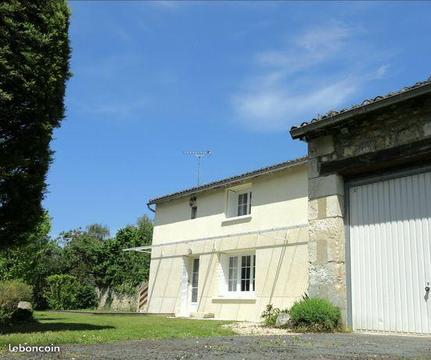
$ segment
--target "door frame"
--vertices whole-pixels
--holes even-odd
[[[189,305],[189,285],[188,281],[189,277],[189,266],[190,260],[188,256],[183,256],[182,259],[182,269],[180,289],[180,316],[185,317],[189,317],[190,315],[189,308],[188,303]]]
[[[431,165],[425,165],[423,166],[411,167],[389,171],[387,171],[377,174],[370,174],[347,180],[344,185],[344,211],[345,251],[346,297],[347,306],[346,311],[346,325],[353,330],[352,296],[351,267],[350,216],[350,189],[357,186],[365,185],[387,180],[425,173],[431,171]]]
[[[190,316],[190,314],[197,311],[199,306],[199,283],[200,261],[200,256],[190,256],[189,261],[188,283],[188,299],[187,304],[189,316]],[[193,278],[194,262],[196,260],[198,260],[198,267],[197,296],[197,300],[194,304],[192,301]]]

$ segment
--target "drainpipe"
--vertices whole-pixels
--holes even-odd
[[[155,213],[156,212],[155,209],[151,208],[151,204],[149,203],[147,203],[147,207],[151,212]]]

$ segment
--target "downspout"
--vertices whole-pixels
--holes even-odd
[[[152,207],[151,209],[151,204],[149,203],[147,203],[147,207],[151,212],[155,213],[156,212]]]

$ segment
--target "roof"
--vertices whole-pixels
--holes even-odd
[[[309,132],[338,123],[354,116],[363,114],[403,101],[422,95],[429,93],[431,93],[431,76],[425,81],[418,82],[410,86],[405,87],[395,92],[391,92],[385,95],[376,96],[375,98],[367,99],[358,104],[352,106],[338,111],[332,110],[325,115],[316,117],[309,122],[304,122],[298,126],[291,127],[290,133],[293,139],[304,137]]]
[[[222,188],[226,186],[242,182],[256,177],[274,172],[283,170],[291,167],[300,165],[306,163],[308,157],[303,157],[287,161],[262,168],[231,177],[201,185],[155,198],[149,200],[147,205],[156,204],[161,202],[179,198],[212,189]]]

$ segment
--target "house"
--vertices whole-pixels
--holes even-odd
[[[407,88],[368,100],[347,109],[335,111],[291,129],[291,137],[308,142],[307,157],[150,200],[149,204],[156,206],[154,237],[151,249],[150,285],[148,311],[239,320],[257,320],[268,303],[283,308],[289,307],[305,294],[327,298],[341,308],[346,324],[356,331],[372,331],[421,334],[431,334],[431,121],[431,78]]]
[[[262,312],[269,303],[285,308],[290,306],[305,294],[308,286],[307,255],[308,228],[307,219],[308,195],[306,158],[301,158],[151,200],[149,204],[156,204],[155,224],[151,252],[148,313],[174,313],[178,316],[214,317],[221,319],[248,320],[259,321]]]

